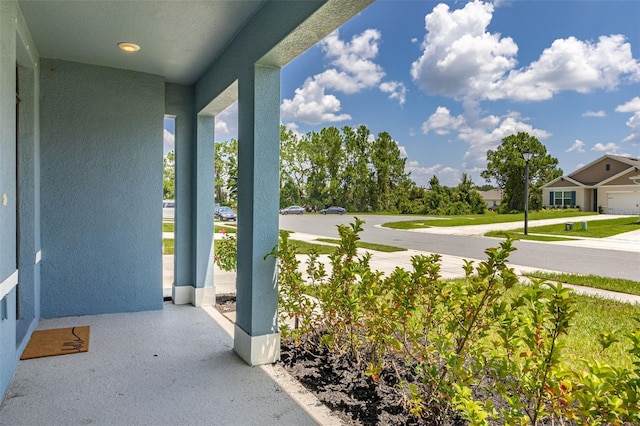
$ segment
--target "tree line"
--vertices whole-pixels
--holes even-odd
[[[427,187],[418,186],[405,169],[406,161],[397,142],[386,131],[374,136],[364,124],[356,128],[345,126],[340,129],[332,126],[301,136],[281,125],[280,132],[280,206],[301,205],[315,211],[333,204],[354,212],[381,212],[411,214],[477,214],[486,212],[486,205],[478,191],[478,187],[466,173],[462,175],[458,186],[450,187],[441,185],[436,175],[432,177]],[[541,185],[563,174],[557,167],[558,160],[550,156],[539,141],[525,133],[505,137],[497,150],[489,150],[487,154],[487,168],[480,175],[504,191],[500,212],[522,211],[524,207],[524,160],[521,153],[528,148],[537,154],[529,163],[530,179],[530,209],[542,208]],[[215,142],[215,202],[225,205],[236,205],[238,163],[237,156],[238,140]],[[165,159],[165,198],[172,198],[173,156],[173,151]],[[483,189],[492,187],[484,184]]]

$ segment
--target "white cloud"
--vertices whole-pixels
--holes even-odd
[[[320,42],[320,46],[329,62],[330,67],[323,72],[306,79],[302,87],[295,90],[295,96],[291,99],[284,99],[281,106],[281,115],[283,120],[290,121],[298,121],[313,125],[350,120],[352,115],[346,113],[341,113],[341,101],[333,94],[327,92],[333,91],[348,94],[353,94],[376,87],[384,93],[389,93],[389,99],[397,100],[401,106],[406,101],[406,86],[401,82],[394,81],[382,82],[385,74],[383,67],[374,61],[378,53],[378,44],[381,39],[381,33],[375,29],[368,29],[357,35],[347,42],[340,39],[338,30],[331,33]]]
[[[467,3],[462,9],[450,11],[449,6],[442,4],[435,6],[432,12],[425,17],[426,36],[422,44],[423,52],[421,57],[411,65],[411,75],[417,85],[430,94],[460,98],[469,96],[482,97],[484,92],[492,91],[494,85],[498,84],[506,72],[513,68],[516,63],[517,46],[511,38],[501,38],[499,34],[490,34],[485,30],[491,21],[494,8],[492,4],[475,1]]]
[[[418,39],[414,37],[414,38],[411,39],[411,43],[416,44],[417,44],[418,40]]]
[[[165,156],[168,152],[175,150],[175,136],[166,129],[164,129],[163,140],[163,152]]]
[[[542,129],[538,129],[525,122],[527,120],[516,113],[511,113],[501,117],[492,115],[480,118],[468,119],[463,115],[453,116],[446,107],[438,107],[435,112],[423,123],[422,129],[425,134],[432,131],[440,135],[455,133],[457,138],[468,144],[468,148],[464,156],[464,161],[463,165],[465,169],[480,168],[486,168],[486,152],[490,149],[494,149],[501,143],[502,139],[510,135],[524,132],[539,139],[546,139],[551,135]]]
[[[640,97],[634,97],[634,98],[627,102],[627,103],[617,106],[615,110],[618,112],[630,112],[634,113],[636,112],[640,112]]]
[[[408,161],[405,167],[405,171],[411,173],[410,178],[415,181],[418,186],[428,187],[429,181],[434,175],[437,176],[441,185],[450,186],[456,186],[459,182],[461,176],[461,172],[455,168],[438,164],[428,167],[423,167],[416,161]]]
[[[596,143],[591,149],[591,151],[602,152],[607,154],[625,156],[629,156],[629,154],[621,151],[621,147],[611,141],[610,143],[604,144],[600,143]]]
[[[604,110],[600,110],[598,111],[587,111],[582,114],[583,117],[594,117],[599,118],[606,117],[606,113]]]
[[[581,141],[576,139],[572,146],[564,152],[569,152],[583,153],[585,152],[584,148],[585,144]]]
[[[618,106],[615,110],[618,112],[634,113],[627,121],[626,124],[631,130],[631,133],[623,139],[624,142],[628,142],[634,145],[640,145],[640,97],[635,97],[626,103]]]
[[[446,107],[438,107],[435,113],[430,116],[422,125],[422,131],[426,134],[430,131],[432,131],[439,135],[444,135],[448,134],[453,130],[458,130],[463,124],[465,119],[461,116],[453,117],[450,112]]]
[[[398,144],[396,140],[400,153],[400,157],[403,158],[407,158],[407,154],[406,147]]]
[[[486,31],[493,17],[494,5],[476,0],[468,3],[461,9],[451,11],[447,5],[439,4],[425,18],[426,35],[422,47],[422,55],[412,64],[411,74],[416,84],[429,94],[447,96],[459,99],[495,100],[506,99],[521,101],[539,101],[549,99],[559,92],[564,90],[585,93],[598,89],[613,90],[625,81],[640,81],[640,63],[633,58],[631,46],[622,35],[601,36],[597,42],[582,41],[572,37],[556,40],[540,55],[539,59],[524,68],[516,69],[518,47],[513,39]]]
[[[383,92],[390,93],[389,99],[394,99],[398,100],[399,104],[402,105],[406,102],[406,92],[407,90],[405,86],[402,82],[392,81],[387,82],[380,83],[379,89]]]
[[[224,139],[225,136],[229,137],[233,137],[237,136],[238,108],[238,102],[236,101],[229,106],[224,110],[215,116],[215,125],[214,129],[215,133],[215,137],[217,140]]]
[[[565,90],[588,93],[596,89],[614,90],[627,78],[632,81],[640,81],[640,63],[633,58],[630,45],[622,35],[600,36],[597,43],[579,40],[574,37],[555,40],[550,47],[544,50],[539,59],[524,69],[512,71],[496,91],[487,97],[491,99],[543,100],[552,98],[556,93]]]
[[[295,95],[293,99],[284,99],[281,105],[281,120],[292,120],[314,125],[324,123],[343,121],[351,119],[350,114],[339,114],[341,107],[341,102],[333,95],[325,94],[325,88],[312,78],[308,78],[302,88],[295,89]]]

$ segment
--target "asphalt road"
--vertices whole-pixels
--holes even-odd
[[[640,255],[636,252],[577,247],[544,242],[518,241],[514,245],[517,249],[510,257],[510,262],[519,265],[564,272],[640,280]],[[359,218],[365,221],[364,229],[360,236],[363,241],[397,246],[412,249],[482,260],[486,258],[484,252],[487,248],[499,245],[500,240],[493,238],[474,236],[443,235],[376,228],[375,225],[394,221],[424,219],[424,217],[363,215]],[[334,238],[338,238],[337,224],[351,224],[354,220],[353,214],[333,215],[304,214],[299,216],[280,216],[280,228],[293,231],[318,235]]]

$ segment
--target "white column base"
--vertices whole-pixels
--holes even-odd
[[[280,359],[280,337],[279,333],[257,336],[250,336],[236,324],[234,332],[234,351],[248,364],[252,366],[275,363]]]
[[[192,304],[197,307],[202,306],[211,306],[215,304],[215,287],[199,288],[195,288],[192,286],[176,286],[174,285],[172,289],[172,298],[174,304]]]

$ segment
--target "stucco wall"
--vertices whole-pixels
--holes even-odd
[[[15,175],[16,171],[15,114],[15,50],[16,40],[15,27],[13,23],[16,11],[16,5],[11,2],[0,2],[0,284],[16,271],[16,186]],[[15,331],[16,327],[15,314],[15,288],[6,295],[5,303],[7,320],[0,318],[0,397],[4,393],[15,367],[17,361],[15,351]],[[6,194],[7,205],[2,204],[2,194]],[[5,294],[0,294],[0,304],[2,298]],[[0,311],[4,308],[0,305]]]
[[[47,317],[162,309],[161,223],[164,80],[159,76],[50,59],[42,59],[40,81],[41,157],[41,206],[42,260],[41,271],[42,317]]]

